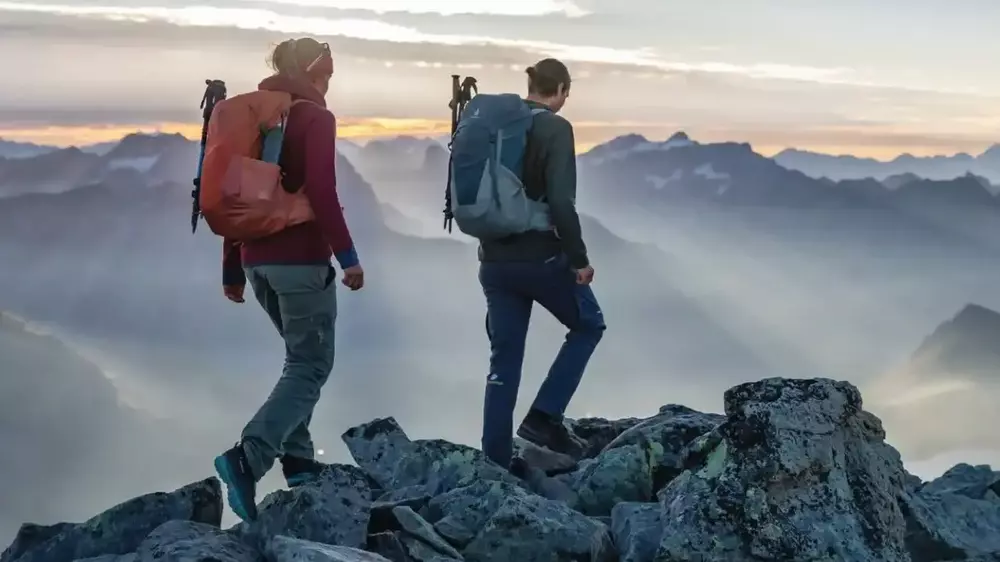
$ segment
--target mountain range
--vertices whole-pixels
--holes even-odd
[[[901,155],[889,161],[884,161],[847,155],[829,155],[795,149],[787,149],[775,155],[774,159],[780,164],[790,169],[798,170],[812,177],[836,180],[871,178],[882,180],[895,175],[910,174],[933,180],[946,180],[966,174],[972,174],[988,178],[993,184],[1000,184],[1000,144],[995,144],[978,155],[960,153],[950,156],[935,156],[919,157],[908,154]]]
[[[188,412],[217,408],[219,401],[254,399],[272,383],[272,372],[260,366],[279,362],[271,325],[261,321],[256,305],[235,306],[219,296],[219,241],[202,225],[193,237],[186,221],[190,209],[189,176],[194,167],[191,148],[168,137],[146,137],[163,147],[157,159],[65,192],[18,195],[0,199],[0,263],[18,263],[18,275],[0,276],[0,306],[39,321],[56,324],[74,337],[84,337],[111,354],[127,356],[158,409]],[[427,409],[407,399],[429,384],[479,390],[486,354],[482,296],[476,280],[476,247],[463,239],[429,239],[395,232],[387,224],[385,203],[345,157],[338,162],[338,188],[370,282],[363,292],[342,295],[339,337],[338,370],[367,372],[365,380],[340,380],[344,395],[371,396],[371,400],[345,400],[336,413],[346,417],[384,407],[404,417]],[[602,264],[600,296],[612,330],[622,334],[604,342],[594,368],[631,375],[637,387],[657,381],[663,368],[676,373],[717,372],[722,385],[743,373],[770,372],[769,362],[752,351],[697,300],[672,286],[669,279],[673,265],[669,255],[652,245],[622,240],[592,217],[583,220],[593,258]],[[527,363],[537,369],[525,379],[538,380],[564,334],[553,320],[541,319]],[[105,170],[110,161],[149,156],[136,136],[94,162],[92,170]],[[600,379],[580,392],[597,396],[614,387],[613,381]],[[385,385],[397,389],[389,396],[375,396],[370,389]],[[444,371],[436,358],[446,353],[453,359]],[[475,404],[456,406],[455,417],[475,409]],[[675,327],[663,326],[663,318],[671,318]],[[247,378],[247,368],[260,375]],[[430,322],[434,330],[418,328]],[[206,370],[220,375],[205,378]],[[398,372],[411,373],[399,381]]]
[[[610,414],[660,406],[646,402],[666,389],[679,400],[710,410],[721,390],[741,381],[768,376],[828,375],[891,389],[876,400],[906,454],[927,455],[950,448],[949,435],[981,435],[959,425],[940,424],[939,433],[912,430],[937,406],[928,401],[893,402],[914,381],[897,379],[898,365],[933,326],[971,301],[987,310],[1000,308],[995,279],[1000,275],[1000,234],[996,199],[977,176],[965,175],[944,182],[907,175],[879,180],[821,181],[785,167],[739,143],[699,143],[680,133],[663,143],[626,135],[580,155],[579,199],[586,241],[598,272],[595,287],[610,328],[573,405],[579,415],[596,406]],[[15,264],[14,274],[0,275],[0,307],[52,327],[65,339],[115,361],[115,387],[130,406],[121,419],[130,428],[132,414],[183,421],[198,428],[179,447],[195,458],[206,458],[228,443],[272,385],[283,356],[273,331],[256,304],[232,305],[220,293],[219,242],[204,225],[190,233],[190,186],[198,146],[178,135],[135,135],[99,149],[64,149],[0,160],[0,264]],[[465,443],[477,442],[477,420],[488,351],[474,244],[465,236],[440,230],[448,150],[436,139],[403,138],[364,145],[341,141],[337,185],[369,279],[365,291],[340,294],[336,372],[316,419],[318,446],[330,440],[324,431],[390,413],[418,431]],[[523,386],[538,385],[565,333],[555,321],[540,313],[532,324]],[[991,407],[983,391],[965,412],[955,403],[955,424]],[[925,377],[965,380],[939,368]],[[175,466],[174,474],[193,475],[201,466]],[[1,392],[0,412],[7,401],[14,393]],[[93,402],[111,412],[110,402]]]
[[[887,209],[899,205],[972,205],[998,207],[1000,200],[991,193],[989,182],[966,172],[940,181],[913,176],[899,177],[891,189],[883,182],[872,178],[838,181],[815,178],[754,151],[749,144],[733,142],[702,144],[679,132],[663,142],[654,142],[635,134],[618,137],[581,155],[579,173],[585,185],[617,185],[614,194],[594,186],[586,191],[619,200],[624,199],[645,205],[651,202],[675,204],[710,204],[728,206],[773,207],[804,209]]]

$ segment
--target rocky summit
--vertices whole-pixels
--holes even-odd
[[[863,409],[859,391],[849,383],[823,379],[768,379],[736,386],[725,393],[725,416],[668,404],[648,418],[566,420],[567,425],[586,446],[583,458],[571,458],[519,441],[515,447],[529,468],[519,478],[485,459],[479,450],[445,441],[411,439],[391,417],[349,429],[342,437],[358,466],[331,465],[316,483],[270,494],[259,504],[260,519],[221,530],[222,496],[219,482],[212,477],[169,493],[155,493],[131,499],[83,523],[26,524],[0,558],[0,562],[348,562],[711,562],[818,561],[875,562],[1000,561],[1000,475],[987,466],[958,465],[930,483],[905,472],[898,452],[886,443],[880,419]]]

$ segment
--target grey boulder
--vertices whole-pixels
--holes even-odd
[[[480,450],[442,440],[423,440],[411,441],[393,418],[384,418],[350,429],[341,436],[358,465],[386,491],[421,486],[432,496],[482,480],[506,481],[515,484],[519,483],[518,479],[509,474],[508,470],[489,461]]]
[[[623,502],[640,502],[651,501],[653,497],[653,463],[658,453],[651,448],[644,448],[638,445],[628,445],[611,449],[602,453],[595,459],[584,461],[579,470],[571,475],[570,486],[577,494],[573,506],[584,514],[594,516],[609,516],[616,504]]]
[[[612,536],[620,554],[620,562],[653,562],[663,533],[663,527],[660,504],[654,503],[629,503],[616,504],[611,514],[611,522]]]
[[[526,494],[507,497],[469,544],[461,552],[469,562],[547,562],[551,561],[610,562],[617,561],[617,555],[607,526],[570,508],[565,503],[546,499],[539,496]]]
[[[170,493],[157,492],[137,497],[115,506],[83,523],[62,523],[50,526],[24,525],[14,542],[0,557],[0,562],[38,562],[69,561],[108,555],[125,555],[133,552],[152,531],[168,521],[185,520],[217,527],[221,524],[222,510],[221,486],[217,479],[211,478],[185,486]]]
[[[405,535],[422,542],[435,551],[438,556],[444,555],[454,559],[461,559],[462,557],[457,550],[448,543],[434,530],[433,526],[417,514],[410,508],[406,506],[398,506],[393,509],[393,514],[400,525]]]
[[[686,448],[692,441],[709,432],[725,420],[724,416],[716,414],[700,412],[680,405],[665,405],[652,417],[642,421],[623,432],[605,447],[605,451],[628,446],[652,447],[655,452],[654,467],[654,489],[659,490],[683,471],[682,461]]]
[[[241,542],[238,537],[212,526],[189,521],[170,521],[157,528],[142,542],[136,553],[136,562],[203,562],[207,561],[220,562],[257,562],[261,559],[257,550]]]
[[[946,471],[942,476],[920,486],[919,491],[923,493],[952,493],[966,496],[975,499],[988,499],[1000,501],[1000,473],[993,471],[991,467],[987,465],[973,466],[965,463],[961,463]]]
[[[901,502],[907,521],[907,543],[913,562],[935,562],[947,560],[963,560],[974,557],[1000,556],[1000,503],[990,500],[975,499],[964,495],[946,492],[938,493],[921,491],[904,495]]]
[[[269,562],[391,562],[386,558],[374,553],[349,547],[331,545],[279,535],[271,538],[267,544],[266,551]]]
[[[660,493],[664,531],[655,560],[659,562],[748,562],[790,560],[808,561],[903,562],[910,560],[905,543],[905,520],[896,499],[903,493],[904,474],[899,454],[885,443],[880,420],[863,410],[860,392],[849,383],[823,379],[800,380],[768,379],[736,386],[725,393],[726,421],[705,444],[715,443],[699,469],[685,471]]]
[[[240,531],[259,544],[266,544],[272,537],[285,536],[319,543],[357,548],[362,548],[366,542],[371,503],[371,489],[365,474],[357,467],[345,465],[331,465],[313,482],[288,490],[280,490],[268,495],[258,507],[259,516],[256,521],[240,524]]]
[[[445,538],[453,545],[460,549],[473,540],[494,513],[498,510],[505,500],[512,497],[517,498],[528,496],[528,492],[519,487],[504,482],[488,481],[480,481],[465,487],[455,489],[431,499],[423,513],[424,518],[433,525],[438,534]]]

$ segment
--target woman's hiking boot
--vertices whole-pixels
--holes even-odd
[[[214,464],[217,474],[227,489],[227,496],[230,507],[236,515],[245,521],[252,521],[256,519],[258,514],[255,501],[256,481],[250,469],[246,455],[241,444],[238,443],[233,447],[214,459]]]

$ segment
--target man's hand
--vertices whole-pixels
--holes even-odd
[[[593,267],[588,265],[587,267],[580,269],[576,270],[577,279],[577,283],[583,285],[589,285],[593,280],[595,272]]]
[[[226,298],[235,303],[245,303],[244,296],[245,285],[223,285],[223,291]]]
[[[360,264],[344,269],[344,276],[342,280],[342,284],[351,290],[356,291],[360,289],[364,286],[364,271]]]

